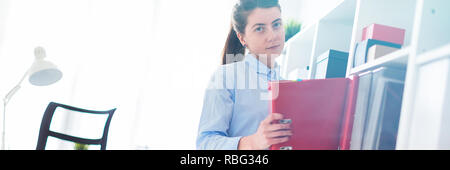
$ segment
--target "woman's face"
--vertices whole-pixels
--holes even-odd
[[[283,25],[281,18],[281,11],[277,6],[272,8],[258,8],[254,10],[250,14],[247,19],[247,24],[244,34],[238,34],[238,36],[241,41],[241,43],[245,44],[252,54],[259,56],[265,55],[271,59],[273,59],[277,57],[281,54],[284,47],[285,37],[285,33]]]

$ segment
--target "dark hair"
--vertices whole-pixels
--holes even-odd
[[[257,8],[267,8],[278,7],[281,11],[281,8],[278,0],[238,0],[232,11],[232,17],[230,29],[222,54],[222,65],[224,65],[240,61],[243,58],[233,58],[227,57],[227,53],[232,56],[237,56],[237,57],[245,55],[245,47],[241,43],[237,35],[238,32],[244,34],[245,32],[245,28],[247,25],[247,21],[248,17],[253,10]]]

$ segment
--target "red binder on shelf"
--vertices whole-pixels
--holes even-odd
[[[286,81],[272,82],[269,83],[269,88],[272,92],[273,96],[272,103],[270,107],[272,113],[279,113],[283,114],[285,119],[290,121],[293,134],[288,142],[271,146],[271,150],[329,150],[348,149],[350,141],[353,116],[358,78],[355,77],[351,79],[343,78],[316,80],[307,80],[299,82]]]

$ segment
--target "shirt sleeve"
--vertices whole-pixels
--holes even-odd
[[[225,76],[224,69],[220,68],[215,73],[212,77],[208,87],[205,93],[203,107],[199,125],[199,127],[196,145],[198,150],[237,150],[239,142],[242,137],[230,137],[228,133],[229,128],[232,117],[233,107],[234,106],[233,93],[232,91],[225,87]]]

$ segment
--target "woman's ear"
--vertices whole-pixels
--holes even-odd
[[[246,43],[244,38],[244,34],[240,33],[237,33],[237,36],[240,41],[242,45],[242,46],[246,47],[247,44]]]

